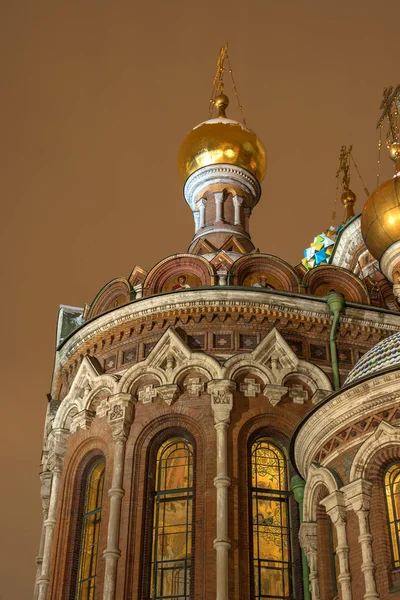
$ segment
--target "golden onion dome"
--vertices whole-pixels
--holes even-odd
[[[261,141],[254,132],[238,122],[225,117],[225,110],[230,100],[223,94],[216,97],[214,104],[217,108],[219,113],[218,117],[201,123],[188,133],[181,146],[178,157],[178,171],[184,183],[193,172],[203,167],[218,164],[231,164],[245,169],[254,175],[260,183],[264,178],[267,165],[265,149]]]
[[[394,243],[400,240],[400,176],[398,173],[396,176],[380,185],[374,190],[364,206],[361,219],[361,229],[363,238],[368,249],[375,259],[379,260],[387,249]]]

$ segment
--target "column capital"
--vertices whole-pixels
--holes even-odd
[[[134,405],[134,399],[132,395],[128,393],[118,393],[108,397],[109,410],[107,414],[107,419],[112,431],[112,433],[114,440],[121,439],[127,439],[133,419]]]
[[[55,472],[61,472],[63,468],[64,458],[66,453],[68,436],[69,432],[65,429],[59,428],[61,429],[54,429],[50,432],[49,437],[49,447],[47,459],[47,468],[54,473]]]
[[[345,499],[346,508],[354,510],[356,513],[361,510],[365,510],[369,511],[372,491],[372,483],[364,479],[361,478],[351,482],[342,489]]]
[[[90,428],[92,422],[95,416],[95,411],[87,409],[84,409],[76,414],[73,418],[71,424],[71,433],[75,433],[80,428],[85,430]]]
[[[234,205],[236,205],[241,206],[243,202],[244,198],[242,196],[236,195],[232,197],[232,198]]]
[[[319,502],[326,508],[326,511],[329,516],[334,524],[336,525],[341,522],[345,522],[347,519],[347,514],[343,491],[335,490],[330,494]]]
[[[207,199],[203,197],[197,201],[197,207],[198,205],[199,209],[201,208],[205,208],[205,207],[207,203]]]
[[[312,550],[317,551],[317,522],[304,522],[300,525],[299,534],[299,539],[301,547],[305,550],[306,554]]]
[[[221,380],[213,380],[208,383],[207,390],[211,397],[211,405],[214,415],[215,424],[221,423],[225,423],[229,424],[230,414],[233,407],[233,392],[236,388],[236,383],[231,380],[219,379]]]

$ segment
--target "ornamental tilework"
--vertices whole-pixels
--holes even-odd
[[[205,335],[199,334],[196,334],[192,335],[188,335],[187,341],[190,349],[204,349],[205,347]]]
[[[397,365],[400,367],[400,332],[398,332],[386,338],[374,346],[367,352],[363,355],[350,372],[345,382],[345,385],[362,378]]]

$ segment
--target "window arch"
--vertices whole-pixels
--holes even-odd
[[[400,502],[400,463],[396,462],[387,468],[385,475],[385,482],[386,502],[388,514],[388,521],[390,533],[390,538],[393,564],[394,568],[400,568]]]
[[[94,598],[96,577],[98,550],[103,498],[105,466],[105,459],[102,457],[93,462],[84,476],[84,496],[83,511],[80,523],[80,540],[78,566],[77,572],[75,600],[91,600]]]
[[[169,437],[159,448],[156,457],[156,471],[152,531],[150,598],[154,600],[165,598],[188,600],[190,596],[191,581],[193,512],[193,479],[194,475],[193,458],[193,446],[188,440],[181,436]]]
[[[287,462],[284,454],[280,448],[268,438],[263,436],[256,439],[251,445],[250,457],[251,461],[251,507],[252,549],[253,599],[258,600],[265,598],[293,598],[291,546]]]

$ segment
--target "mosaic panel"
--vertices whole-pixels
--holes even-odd
[[[122,360],[123,364],[135,361],[137,356],[137,350],[136,346],[134,346],[124,351]]]
[[[320,345],[310,344],[310,358],[314,360],[326,361],[328,359],[327,356],[327,351],[326,346]]]
[[[254,349],[257,345],[257,337],[256,335],[244,334],[240,334],[239,343],[240,350],[241,349],[251,350]]]
[[[152,349],[153,349],[157,342],[154,341],[154,342],[145,343],[144,346],[144,357],[146,358],[150,353]]]
[[[353,363],[351,350],[348,348],[339,348],[338,351],[338,359],[340,363],[346,363],[351,365]]]
[[[213,347],[216,349],[231,349],[232,347],[232,340],[231,342],[232,337],[231,334],[214,334],[213,337]]]
[[[192,335],[188,335],[187,342],[190,349],[204,349],[205,347],[205,335],[199,334],[196,334]]]
[[[114,369],[117,367],[117,355],[115,354],[113,354],[104,359],[104,370],[107,371]]]
[[[286,341],[294,353],[300,358],[304,358],[303,342],[299,340],[294,340],[286,339]]]

